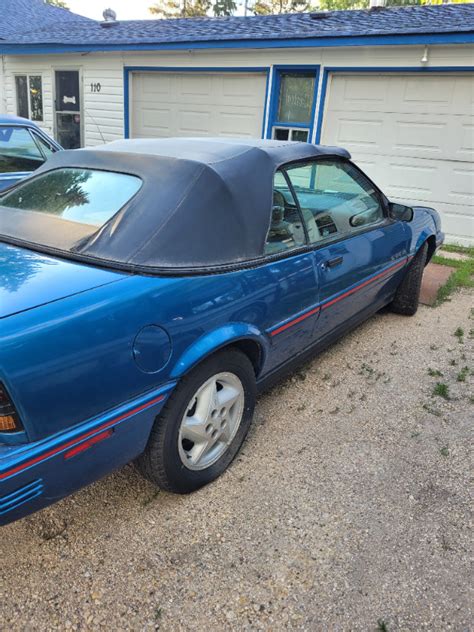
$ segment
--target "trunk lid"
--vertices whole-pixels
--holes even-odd
[[[0,243],[0,319],[5,317],[113,282],[120,280],[128,275],[108,270],[53,257],[27,249]]]

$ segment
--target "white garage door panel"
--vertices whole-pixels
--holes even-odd
[[[170,73],[133,73],[131,95],[131,137],[200,136],[243,136],[260,137],[262,125],[266,84],[266,76],[259,73],[189,73],[184,72]]]
[[[467,88],[466,84],[472,82],[471,77],[460,75],[435,75],[421,76],[417,74],[403,76],[396,74],[391,76],[383,75],[360,75],[356,74],[346,75],[338,74],[332,78],[330,90],[335,111],[344,111],[359,110],[367,112],[388,112],[430,114],[465,114],[473,109],[474,103],[474,91],[472,87]]]
[[[451,241],[474,244],[474,79],[472,75],[430,76],[374,75],[335,75],[331,80],[324,120],[322,143],[341,145],[349,149],[356,161],[392,199],[434,206],[442,213],[444,229]]]
[[[363,112],[337,112],[328,108],[323,135],[323,143],[328,138],[337,139],[337,143],[341,144],[351,150],[372,151],[384,155],[469,161],[474,160],[474,125],[470,116],[427,115],[413,114]]]
[[[452,207],[441,202],[436,204],[436,208],[440,213],[442,217],[443,230],[448,237],[449,235],[449,241],[466,245],[472,245],[474,241],[473,237],[474,233],[474,220],[472,212],[472,207],[464,207],[464,214],[461,207]]]

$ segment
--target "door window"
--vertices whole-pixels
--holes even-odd
[[[56,110],[68,112],[72,111],[77,112],[80,110],[79,77],[79,71],[56,71]]]
[[[319,160],[286,168],[286,172],[292,184],[305,221],[310,242],[314,243],[321,240],[333,240],[353,234],[368,226],[377,224],[384,220],[383,206],[378,192],[370,181],[351,163],[341,161]]]
[[[285,251],[305,244],[306,242],[304,226],[295,200],[284,175],[281,171],[277,171],[274,180],[273,203],[271,221],[265,245],[265,254],[272,254]]]
[[[22,127],[16,127],[0,126],[0,173],[22,172],[35,170],[44,162],[44,158],[28,130]]]
[[[40,136],[34,132],[32,132],[34,138],[42,153],[44,154],[45,158],[49,158],[56,150],[44,139]]]

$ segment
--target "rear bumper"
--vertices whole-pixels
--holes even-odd
[[[20,446],[0,446],[0,525],[8,524],[55,502],[128,462],[143,452],[153,423],[174,386],[175,382],[163,386],[86,423],[44,440]]]

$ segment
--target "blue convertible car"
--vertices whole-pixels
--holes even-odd
[[[34,123],[27,119],[15,116],[5,115],[0,115],[0,190],[10,186],[28,175],[39,167],[54,153],[62,149],[55,141],[48,136]]]
[[[401,314],[415,313],[424,266],[443,240],[438,214],[429,208],[413,208],[391,203],[342,149],[300,143],[214,139],[121,140],[94,150],[63,151],[53,155],[42,168],[0,196],[0,523],[6,524],[54,502],[133,459],[144,476],[168,491],[187,493],[219,477],[235,457],[250,427],[257,391],[386,305]]]

